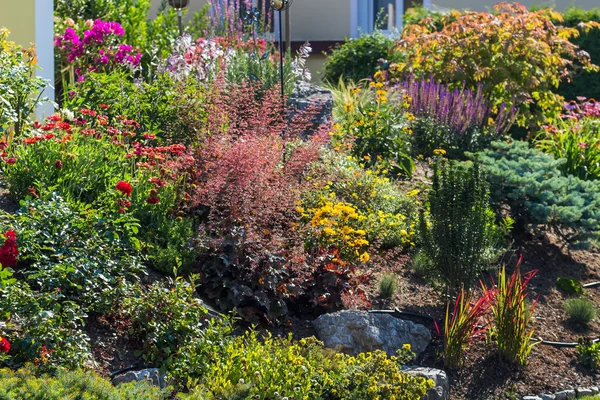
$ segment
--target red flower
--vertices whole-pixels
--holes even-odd
[[[115,188],[127,196],[130,196],[132,192],[132,188],[131,184],[125,181],[120,181],[116,184]]]
[[[6,163],[11,165],[16,163],[16,158],[14,157],[9,157],[4,159]]]
[[[160,201],[161,200],[157,197],[150,197],[145,201],[149,204],[158,204]]]
[[[9,230],[4,234],[5,240],[4,245],[0,249],[0,264],[5,267],[11,267],[16,266],[17,262],[18,251],[18,247],[16,241],[16,234],[14,230]]]
[[[106,109],[110,108],[110,106],[105,104],[101,104],[98,106],[102,109]]]
[[[25,137],[24,142],[26,145],[35,144],[37,141],[35,137],[30,137],[32,138],[26,138]]]
[[[47,118],[48,120],[53,121],[61,121],[62,119],[60,115],[56,114],[53,115]]]
[[[62,161],[60,160],[56,160],[54,165],[56,169],[61,169],[63,165],[62,166]]]
[[[0,340],[0,352],[7,354],[10,350],[10,343],[6,338],[2,337]]]
[[[147,140],[152,140],[156,139],[156,135],[151,134],[147,132],[143,134],[144,138],[149,139]]]
[[[55,128],[55,124],[51,123],[49,123],[45,125],[40,128],[44,131],[48,131],[51,130]]]
[[[45,135],[44,133],[43,138],[48,140],[54,138],[54,134],[50,133],[46,134]]]

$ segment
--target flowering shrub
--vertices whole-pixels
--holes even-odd
[[[70,83],[83,81],[86,74],[90,71],[96,72],[101,71],[107,72],[122,66],[130,68],[138,67],[142,55],[138,50],[127,44],[122,43],[120,38],[124,36],[125,32],[120,24],[116,22],[103,21],[98,19],[94,21],[87,21],[82,29],[68,22],[63,34],[56,34],[54,45],[61,63],[65,63],[70,72]]]
[[[393,75],[402,78],[411,73],[430,75],[443,82],[455,85],[465,82],[468,88],[476,89],[478,83],[483,83],[483,96],[490,98],[493,111],[503,103],[519,108],[518,125],[534,126],[546,118],[557,118],[562,105],[562,99],[550,91],[572,74],[574,62],[578,62],[587,70],[597,70],[585,52],[581,52],[569,39],[578,35],[578,29],[553,25],[553,20],[562,21],[561,15],[548,9],[532,12],[518,3],[503,3],[495,5],[494,12],[465,12],[458,16],[443,17],[445,21],[440,31],[430,24],[432,18],[426,18],[418,23],[406,27],[397,46],[407,52],[406,61],[389,67]],[[600,25],[594,22],[581,24],[584,31]]]
[[[364,91],[359,88],[354,89],[345,100],[344,111],[339,122],[340,126],[334,134],[334,147],[350,147],[353,155],[359,159],[364,160],[367,167],[374,165],[378,163],[386,168],[391,176],[411,175],[414,168],[414,164],[409,154],[410,150],[410,135],[411,131],[409,123],[415,116],[406,110],[407,104],[402,107],[396,107],[394,99],[398,96],[398,92],[385,88],[383,82],[371,82],[370,87]]]
[[[582,99],[581,103],[571,101],[565,105],[565,114],[555,124],[542,126],[542,130],[536,139],[536,145],[543,151],[552,155],[557,159],[566,159],[565,163],[561,164],[560,169],[565,175],[571,174],[582,179],[600,179],[600,105],[593,99],[586,100]]]
[[[3,245],[0,249],[0,265],[3,267],[12,267],[16,266],[17,262],[18,250],[17,239],[15,231],[11,229],[5,232],[3,236],[4,236],[5,240]]]

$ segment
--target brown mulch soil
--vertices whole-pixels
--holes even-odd
[[[458,371],[449,373],[451,388],[451,399],[511,399],[526,395],[535,395],[582,387],[598,386],[600,382],[600,373],[591,371],[577,362],[577,351],[573,348],[558,348],[541,344],[534,347],[529,358],[529,365],[523,369],[512,367],[499,359],[492,344],[487,344],[482,340],[475,343],[468,352],[463,367]],[[556,278],[561,277],[571,277],[585,283],[600,281],[600,251],[567,250],[553,238],[530,238],[521,240],[513,246],[512,256],[507,262],[509,272],[513,271],[519,255],[523,255],[522,272],[539,270],[528,287],[532,299],[539,298],[534,314],[536,321],[535,337],[548,341],[577,342],[579,337],[600,338],[600,324],[596,319],[586,328],[575,326],[567,321],[567,316],[563,309],[563,303],[568,297],[556,288]],[[398,288],[393,298],[389,300],[376,299],[372,308],[389,309],[396,307],[401,310],[431,315],[441,324],[444,316],[445,305],[439,291],[418,277],[407,267],[399,273]],[[430,328],[435,338],[427,351],[417,361],[422,365],[438,368],[444,368],[438,355],[441,349],[441,343],[431,322],[412,318],[415,322],[422,323]],[[586,289],[585,295],[600,306],[600,287]],[[378,289],[375,283],[370,293],[376,298]]]

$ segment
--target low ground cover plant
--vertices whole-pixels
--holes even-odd
[[[590,322],[596,318],[597,311],[595,304],[588,299],[584,298],[574,298],[570,299],[567,299],[564,304],[564,309],[568,316],[570,321],[577,324],[586,325]]]

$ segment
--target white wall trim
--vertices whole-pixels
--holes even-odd
[[[49,98],[53,102],[55,101],[54,78],[54,28],[53,1],[47,0],[35,0],[35,39],[38,64],[41,69],[37,71],[36,75],[47,80],[48,84],[42,96]],[[37,119],[41,120],[45,117],[54,113],[54,107],[52,103],[48,102],[40,106],[39,105],[36,113]]]

